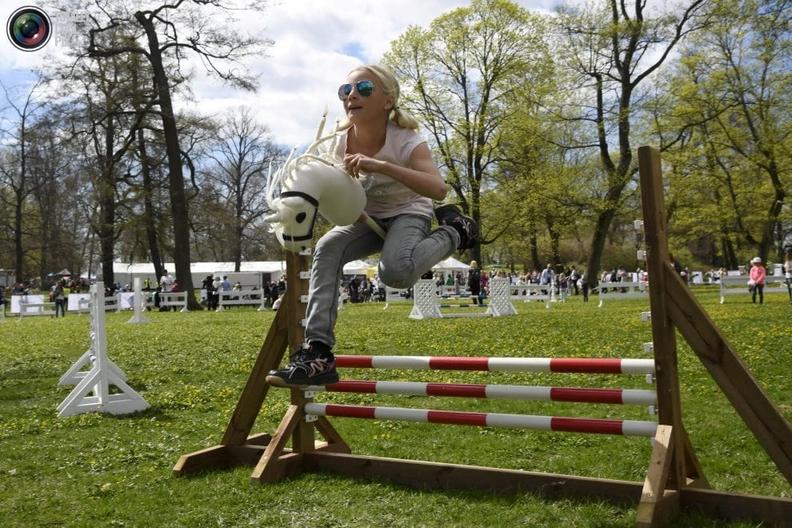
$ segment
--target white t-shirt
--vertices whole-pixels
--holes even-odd
[[[161,277],[160,282],[161,291],[166,292],[170,292],[174,281],[172,277],[168,274]]]
[[[360,172],[360,181],[366,193],[367,201],[365,212],[370,216],[376,218],[388,218],[401,214],[413,214],[431,218],[433,214],[433,208],[431,198],[423,196],[389,176],[378,173],[368,173]],[[426,141],[419,133],[413,130],[400,127],[391,121],[387,123],[385,143],[382,148],[375,154],[373,158],[405,167],[409,166],[409,158],[415,148]],[[347,130],[343,132],[338,145],[336,153],[342,160],[346,151]]]

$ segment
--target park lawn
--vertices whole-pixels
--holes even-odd
[[[109,357],[126,372],[130,383],[151,404],[150,410],[124,417],[90,414],[58,419],[55,409],[72,388],[57,386],[58,379],[88,347],[89,317],[69,314],[65,319],[36,318],[0,323],[0,527],[72,526],[289,526],[322,527],[503,526],[507,525],[588,527],[633,526],[635,508],[599,502],[545,500],[526,493],[508,496],[454,492],[420,492],[405,487],[310,473],[273,485],[251,485],[248,466],[179,479],[170,472],[179,455],[218,444],[274,313],[233,308],[221,313],[149,313],[150,325],[126,325],[131,314],[107,314]],[[590,357],[644,357],[641,344],[651,340],[650,325],[639,318],[649,303],[639,300],[608,303],[603,309],[575,298],[546,310],[542,303],[516,304],[519,316],[491,319],[408,320],[409,305],[349,305],[340,314],[337,327],[338,353],[485,356]],[[456,426],[336,419],[332,421],[356,453],[641,481],[644,476],[651,448],[648,439]],[[685,424],[710,483],[717,489],[789,497],[792,490],[680,337],[680,371]],[[768,295],[764,306],[751,305],[749,298],[730,297],[720,306],[716,290],[698,290],[699,299],[787,418],[792,420],[792,308],[784,295]],[[642,407],[338,394],[316,397],[321,401],[466,410],[649,420]],[[341,376],[359,379],[382,379],[647,388],[644,378],[460,372],[344,371]],[[253,432],[273,431],[287,407],[287,391],[272,390]],[[688,515],[678,518],[674,526],[756,526]]]

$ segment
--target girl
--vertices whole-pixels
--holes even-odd
[[[334,228],[319,240],[314,252],[306,317],[305,344],[293,354],[290,362],[285,368],[269,372],[266,380],[274,385],[300,385],[333,383],[338,381],[332,349],[335,344],[334,327],[337,313],[338,291],[344,264],[380,251],[379,276],[386,285],[406,289],[435,264],[457,250],[475,246],[478,226],[455,206],[446,204],[434,211],[440,225],[435,231],[430,231],[432,216],[432,200],[443,201],[448,189],[432,159],[426,142],[417,132],[418,124],[414,118],[398,107],[400,88],[392,73],[379,65],[367,65],[352,70],[337,91],[347,119],[340,125],[337,155],[350,173],[358,175],[368,197],[365,212],[388,232],[384,241],[363,223]]]
[[[750,280],[752,283],[751,287],[752,289],[752,301],[755,305],[756,302],[757,292],[759,296],[759,303],[763,305],[763,291],[765,283],[766,271],[762,263],[761,258],[756,257],[751,260],[752,266],[749,273]]]

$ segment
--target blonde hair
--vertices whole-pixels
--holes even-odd
[[[393,106],[388,115],[388,119],[401,128],[405,128],[415,130],[419,129],[419,124],[415,118],[398,106],[398,102],[400,94],[400,87],[398,81],[390,70],[382,66],[381,65],[364,65],[353,69],[349,73],[360,71],[367,71],[373,74],[377,78],[379,88],[381,87],[385,95],[393,98]],[[351,127],[352,123],[346,118],[338,125],[338,131],[344,130]]]

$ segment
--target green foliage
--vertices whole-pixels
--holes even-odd
[[[509,523],[536,526],[633,526],[635,508],[596,502],[543,500],[528,494],[499,497],[475,493],[423,492],[393,485],[312,474],[265,486],[250,485],[248,466],[181,479],[170,472],[179,455],[218,443],[273,318],[272,314],[242,309],[215,313],[150,313],[149,325],[127,325],[128,314],[107,314],[109,354],[152,407],[144,412],[122,418],[91,413],[59,420],[54,409],[72,388],[57,386],[57,380],[88,346],[88,317],[70,315],[64,319],[34,318],[0,323],[0,515],[4,527],[59,526],[396,526],[498,526]],[[409,320],[407,304],[394,304],[384,312],[380,304],[346,306],[337,324],[338,353],[482,356],[641,357],[642,343],[651,339],[650,327],[638,317],[646,301],[613,302],[600,309],[574,298],[547,311],[541,303],[518,304],[519,316],[494,319]],[[333,422],[357,453],[633,480],[643,479],[651,447],[645,439],[340,419]],[[691,352],[680,340],[680,367],[685,424],[711,483],[715,488],[789,497],[790,489]],[[715,290],[706,290],[698,297],[786,416],[792,418],[792,395],[787,386],[792,370],[788,334],[789,307],[785,297],[769,294],[763,307],[751,305],[748,299],[733,298],[719,306]],[[551,403],[341,394],[320,397],[325,401],[536,414],[647,419],[643,409]],[[345,376],[360,378],[646,388],[643,379],[531,374],[382,371],[346,371]],[[272,390],[255,426],[255,432],[274,430],[289,402],[285,391]],[[674,526],[749,526],[685,515]]]

